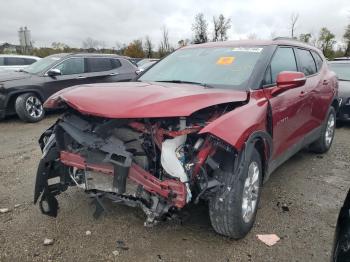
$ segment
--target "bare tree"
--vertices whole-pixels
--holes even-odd
[[[227,40],[227,32],[231,27],[231,20],[230,18],[226,19],[221,13],[217,19],[214,15],[213,19],[213,23],[214,27],[213,32],[213,41],[223,41]]]
[[[205,19],[203,13],[198,13],[195,17],[195,21],[192,26],[192,30],[194,33],[194,38],[193,43],[197,44],[202,43],[208,42],[207,30],[208,24]]]
[[[168,54],[172,51],[172,49],[169,42],[169,38],[168,34],[169,34],[167,29],[166,26],[163,26],[162,31],[162,39],[159,48],[158,52],[160,57],[162,57]]]
[[[350,24],[346,27],[345,32],[343,36],[344,39],[346,44],[345,55],[346,56],[350,56]]]
[[[291,17],[290,18],[290,24],[291,38],[295,38],[294,33],[295,35],[296,25],[297,23],[299,18],[299,14],[297,13],[292,13]]]
[[[247,39],[252,40],[256,40],[257,38],[257,34],[253,32],[254,33],[250,33],[247,37]]]
[[[84,49],[98,49],[99,45],[99,41],[94,39],[90,37],[86,38],[83,42],[82,45]]]
[[[153,55],[153,45],[151,40],[149,36],[146,36],[145,47],[144,45],[144,50],[146,57],[151,58]]]
[[[187,39],[182,39],[178,41],[178,43],[179,47],[183,47],[186,46],[190,43],[190,40],[186,38]]]

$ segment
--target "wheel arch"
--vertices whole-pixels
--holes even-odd
[[[15,113],[15,102],[18,96],[28,93],[32,93],[36,94],[40,98],[42,102],[44,102],[44,98],[43,94],[39,91],[35,89],[25,89],[21,90],[18,90],[10,93],[6,101],[5,102],[6,113],[8,114]]]

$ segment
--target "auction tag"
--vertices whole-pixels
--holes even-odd
[[[217,60],[216,64],[225,65],[227,65],[232,64],[235,59],[235,57],[221,57]]]

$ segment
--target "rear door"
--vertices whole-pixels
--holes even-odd
[[[122,69],[122,64],[120,60],[116,58],[106,57],[87,57],[86,60],[87,71],[87,75],[89,82],[93,83],[112,82],[116,82],[126,80],[126,78]]]
[[[310,113],[309,107],[306,102],[305,91],[305,86],[300,87],[288,90],[275,96],[271,96],[271,91],[276,85],[276,78],[279,73],[283,71],[298,71],[294,49],[291,47],[278,47],[272,59],[265,76],[264,85],[265,93],[270,102],[273,126],[273,143],[274,150],[272,158],[274,159],[301,140],[304,133],[304,126]]]
[[[313,128],[321,125],[323,122],[328,112],[330,102],[330,97],[333,97],[333,92],[332,85],[330,81],[329,70],[325,62],[321,56],[317,52],[312,50],[311,53],[313,57],[316,64],[317,72],[314,77],[315,81],[314,85],[310,86],[310,91],[311,97],[310,101],[312,106],[311,116],[312,126]]]
[[[84,84],[88,82],[85,73],[85,62],[83,57],[72,57],[62,61],[62,62],[56,65],[53,69],[59,69],[63,75],[59,75],[54,77],[44,76],[45,79],[43,89],[47,97],[60,90],[71,86]]]
[[[320,73],[316,65],[315,59],[312,55],[311,51],[307,49],[295,48],[299,67],[299,71],[304,73],[306,77],[305,90],[305,98],[309,106],[310,106],[308,116],[307,122],[305,128],[305,132],[308,133],[320,125],[318,114],[322,109],[325,105],[325,103],[320,103],[320,92],[322,88],[323,82],[324,77]],[[327,102],[326,107],[328,110]]]

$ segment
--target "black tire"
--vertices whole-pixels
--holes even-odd
[[[33,93],[26,93],[18,96],[15,102],[15,108],[16,112],[20,119],[26,122],[30,122],[31,123],[40,121],[44,118],[45,114],[42,103],[41,99],[35,94]]]
[[[319,138],[313,143],[309,147],[312,152],[320,154],[322,153],[326,153],[330,148],[332,144],[334,137],[336,121],[336,113],[334,108],[330,107],[327,118],[324,124],[323,125],[321,133]],[[333,122],[332,127],[330,127],[332,131],[331,136],[329,136],[329,123],[333,118]],[[327,137],[331,137],[330,143],[328,140],[327,142]]]
[[[241,239],[250,231],[255,221],[257,209],[259,202],[261,192],[262,180],[262,167],[260,153],[254,148],[252,153],[250,159],[247,159],[245,166],[238,179],[234,179],[233,172],[221,171],[222,181],[224,185],[224,189],[219,191],[218,193],[209,200],[209,212],[211,223],[215,231],[220,234],[226,236],[236,239]],[[245,221],[243,217],[243,210],[242,206],[243,202],[243,193],[244,185],[248,176],[248,172],[249,168],[253,162],[257,164],[259,171],[258,180],[257,201],[249,221]],[[226,189],[230,187],[230,191]]]

